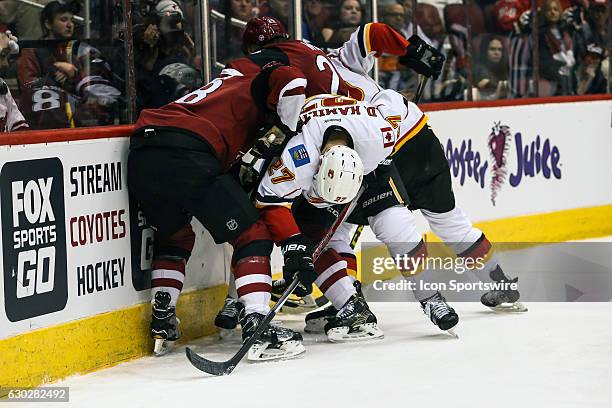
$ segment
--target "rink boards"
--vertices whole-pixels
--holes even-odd
[[[148,354],[152,346],[147,334],[149,314],[149,273],[153,233],[127,192],[126,164],[130,126],[26,133],[0,136],[0,207],[2,254],[0,260],[3,307],[0,313],[0,354],[5,371],[0,386],[31,386],[79,372],[85,372]],[[446,110],[424,106],[449,160],[457,203],[492,241],[557,241],[612,235],[612,132],[611,128],[612,100],[605,99],[578,102],[548,103]],[[178,306],[186,340],[213,332],[212,318],[224,299],[231,253],[228,247],[215,245],[206,231],[196,221],[197,246],[187,268],[185,289]],[[276,251],[272,268],[279,271],[280,259]],[[367,229],[362,239],[373,239]],[[421,231],[428,231],[424,223],[419,220]]]

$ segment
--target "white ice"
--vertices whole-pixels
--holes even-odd
[[[318,407],[341,408],[363,407],[526,408],[530,407],[579,408],[612,408],[612,303],[579,302],[569,303],[528,303],[529,312],[522,314],[497,314],[476,303],[453,303],[461,318],[456,330],[461,338],[455,340],[432,325],[415,302],[370,304],[385,334],[385,339],[353,344],[331,344],[323,337],[304,334],[307,351],[299,358],[287,361],[260,363],[241,362],[230,376],[212,377],[193,368],[184,355],[184,345],[164,357],[148,357],[82,376],[76,376],[53,385],[70,387],[70,403],[30,404],[34,407],[144,407],[148,408],[219,407]],[[222,341],[216,335],[189,344],[201,355],[214,360],[226,360],[240,347],[239,337]],[[281,315],[282,324],[297,330],[303,329],[303,316]],[[25,403],[4,403],[8,406],[26,407]]]
[[[73,377],[55,385],[70,387],[70,404],[54,403],[49,407],[225,407],[385,407],[501,407],[611,408],[612,402],[612,303],[531,303],[527,314],[498,315],[473,302],[454,304],[461,318],[457,329],[460,339],[454,339],[434,327],[425,317],[416,303],[380,303],[371,305],[385,334],[385,339],[355,344],[330,344],[321,336],[305,335],[306,352],[303,357],[288,361],[257,363],[241,362],[230,376],[214,377],[194,369],[184,356],[184,346],[163,357],[148,357],[80,377]],[[197,352],[211,359],[227,359],[239,346],[238,340],[221,342],[215,335],[193,343]],[[296,329],[302,328],[300,316],[283,316],[284,325]],[[42,407],[48,404],[36,403],[32,407]]]

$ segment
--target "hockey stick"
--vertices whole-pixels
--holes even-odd
[[[419,74],[419,78],[416,93],[412,101],[413,103],[418,104],[421,98],[423,93],[429,77]],[[355,249],[356,246],[360,238],[365,227],[365,225],[358,225],[358,226],[352,237],[350,244],[351,249]]]
[[[223,362],[216,362],[203,358],[188,347],[186,347],[186,355],[193,366],[199,370],[216,376],[229,375],[248,352],[251,347],[268,327],[270,323],[274,318],[277,312],[283,305],[299,283],[297,275],[284,292],[280,298],[257,328],[251,337],[245,342],[234,356],[228,360]],[[329,242],[335,232],[340,225],[354,209],[360,196],[366,188],[363,184],[357,195],[350,204],[346,205],[339,214],[336,220],[313,252],[313,261],[317,260]]]
[[[416,104],[420,101],[429,77],[419,74],[419,79],[416,93],[414,97],[412,102]]]

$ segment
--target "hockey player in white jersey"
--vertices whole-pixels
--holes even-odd
[[[400,136],[394,151],[393,162],[399,171],[400,177],[394,181],[397,186],[403,185],[407,191],[406,201],[400,194],[385,194],[388,203],[377,203],[376,208],[363,209],[360,223],[369,224],[378,238],[386,244],[392,256],[408,254],[414,258],[425,255],[426,247],[417,231],[414,215],[405,208],[404,201],[408,202],[411,210],[420,209],[434,232],[460,256],[467,258],[482,256],[487,260],[485,267],[479,271],[479,278],[484,281],[516,282],[518,278],[510,279],[503,273],[490,244],[482,232],[474,227],[462,211],[455,205],[448,165],[438,139],[427,124],[427,117],[413,102],[405,102],[409,113],[400,124]],[[371,23],[363,26],[340,48],[329,53],[337,74],[352,86],[352,94],[368,101],[382,89],[368,75],[375,63],[375,57],[387,53],[401,56],[400,61],[425,76],[437,76],[442,66],[443,58],[414,35],[408,41],[385,24]],[[438,291],[417,291],[415,295],[432,322],[444,330],[451,329],[458,321],[458,316]],[[519,291],[491,291],[482,295],[481,303],[496,310],[511,311],[527,311],[519,301]],[[343,254],[351,270],[356,270],[355,258],[350,245],[350,228],[342,226],[330,244]],[[337,312],[331,306],[328,310],[311,313],[307,318],[307,331],[317,331]],[[362,198],[362,202],[385,191],[370,188]],[[405,271],[408,278],[413,280],[415,271]],[[282,289],[284,285],[274,284],[275,288]]]
[[[401,182],[407,190],[411,210],[420,209],[434,232],[460,256],[467,258],[482,254],[489,260],[479,276],[482,281],[517,281],[507,277],[500,268],[490,244],[482,232],[474,228],[461,209],[455,206],[448,165],[438,139],[427,125],[427,116],[413,103],[407,101],[408,115],[400,122],[401,132],[395,149],[394,162],[401,172]],[[344,46],[329,53],[333,64],[333,72],[351,85],[351,95],[360,100],[368,100],[382,89],[368,75],[375,62],[375,58],[384,52],[401,56],[400,61],[425,76],[434,76],[442,69],[442,61],[435,53],[416,38],[406,39],[384,24],[372,23],[361,27]],[[388,203],[368,218],[378,238],[387,244],[392,255],[411,254],[415,257],[423,253],[425,246],[416,229],[415,217],[406,209],[401,196],[394,202],[396,194],[392,194]],[[443,329],[449,329],[457,323],[459,317],[438,292],[422,292],[414,294],[420,300],[424,311],[436,325]],[[497,310],[512,311],[526,311],[525,307],[520,304],[518,291],[492,291],[484,294],[481,299],[483,304]],[[350,239],[350,230],[343,225],[336,236],[344,231],[345,238],[331,242],[331,246],[337,245],[349,267],[349,271],[356,271],[355,257],[348,243]],[[336,310],[331,308],[321,312],[315,312],[307,317],[307,328],[314,331],[322,329],[327,321],[335,316]],[[272,289],[281,293],[285,286],[282,282],[274,281]]]
[[[413,102],[407,102],[408,116],[400,125],[400,136],[392,157],[401,177],[395,184],[401,183],[407,190],[408,206],[411,210],[420,209],[433,231],[461,257],[470,258],[481,256],[486,260],[485,267],[477,271],[479,279],[488,282],[516,282],[517,278],[512,279],[506,276],[497,262],[492,246],[481,231],[473,227],[470,221],[455,203],[452,191],[450,173],[447,162],[439,141],[427,124],[427,117]],[[435,56],[436,52],[414,36],[407,41],[388,26],[378,23],[372,23],[361,27],[342,47],[331,52],[330,57],[339,75],[353,86],[362,90],[366,101],[382,89],[367,75],[375,63],[375,57],[383,53],[399,55],[401,62],[422,74],[436,77],[442,67],[440,61],[432,61],[431,56]],[[414,217],[395,196],[388,194],[389,201],[385,206],[380,203],[373,213],[362,207],[365,217],[378,238],[386,244],[392,256],[407,254],[416,257],[426,251],[424,243],[417,231]],[[440,293],[432,291],[418,291],[414,293],[421,303],[426,314],[442,329],[452,328],[458,320],[456,313],[449,307]],[[504,311],[527,311],[518,301],[519,291],[489,291],[482,295],[481,301],[485,306]],[[345,233],[344,240],[337,244],[339,252],[349,251],[350,232],[344,227],[335,238]],[[365,194],[364,200],[372,195]],[[411,278],[414,271],[408,271]]]
[[[309,233],[296,222],[288,205],[300,197],[310,208],[323,208],[347,203],[353,199],[361,184],[362,176],[373,172],[384,159],[393,151],[398,135],[398,122],[405,118],[407,112],[401,96],[393,91],[386,90],[378,93],[370,103],[360,102],[350,98],[328,95],[320,95],[307,101],[300,116],[303,125],[300,133],[289,141],[280,158],[270,166],[258,188],[257,203],[261,208],[262,216],[284,255],[302,247],[306,257],[320,237]],[[383,337],[382,331],[378,328],[376,318],[346,272],[346,263],[334,248],[326,248],[315,264],[316,276],[299,276],[305,293],[309,293],[314,281],[336,308],[336,313],[325,325],[324,329],[329,339],[334,342],[363,340]],[[284,279],[289,282],[294,278],[284,273]]]

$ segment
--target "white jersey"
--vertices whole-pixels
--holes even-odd
[[[348,41],[340,48],[332,50],[328,54],[338,74],[348,83],[355,93],[351,92],[351,96],[362,94],[362,100],[370,102],[383,89],[368,75],[376,62],[376,56],[395,48],[404,52],[406,47],[402,44],[393,44],[397,37],[393,29],[383,23],[369,23],[353,33]],[[428,118],[413,102],[405,100],[401,103],[405,103],[408,113],[405,119],[400,123],[400,136],[395,151],[402,147],[404,143],[418,133],[426,123]],[[379,44],[384,45],[384,49],[375,49]],[[373,40],[375,36],[379,36],[378,41]]]
[[[10,132],[20,130],[27,130],[29,127],[24,117],[18,108],[9,90],[5,95],[0,95],[0,132]]]
[[[271,164],[258,188],[258,205],[278,205],[290,202],[301,194],[312,204],[319,207],[331,206],[333,203],[324,202],[314,190],[313,179],[319,167],[321,151],[324,144],[325,131],[332,126],[341,126],[351,135],[354,149],[362,160],[365,175],[376,169],[379,163],[391,154],[399,136],[399,124],[407,114],[406,106],[402,102],[402,96],[392,90],[385,90],[378,93],[370,102],[359,102],[353,99],[334,95],[319,95],[308,100],[304,106],[300,115],[303,125],[300,133],[291,139],[278,160]]]

